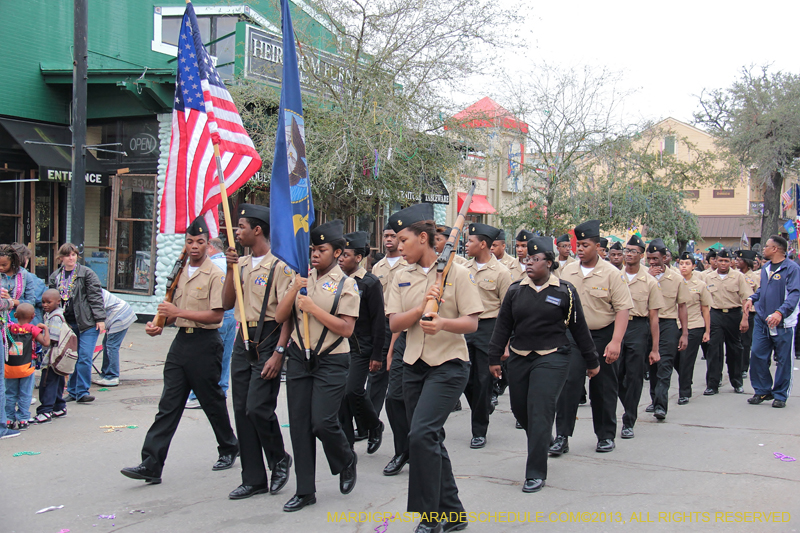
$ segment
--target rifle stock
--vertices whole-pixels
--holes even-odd
[[[437,275],[435,283],[439,288],[441,295],[444,291],[444,281],[451,267],[455,254],[454,249],[464,224],[476,186],[476,182],[472,181],[471,187],[467,195],[449,236],[437,261]],[[433,299],[427,301],[422,319],[428,321],[432,320],[428,313],[437,313],[440,305],[440,300]]]
[[[174,265],[173,269],[167,279],[167,289],[164,301],[172,303],[174,297],[174,293],[177,287],[178,281],[185,265],[188,252],[185,246],[184,247],[179,258]],[[162,316],[157,313],[154,318],[153,322],[156,327],[164,328],[166,323],[166,317]]]

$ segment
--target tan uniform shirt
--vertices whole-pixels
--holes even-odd
[[[517,258],[505,253],[502,259],[498,259],[499,262],[508,269],[511,274],[511,280],[512,282],[522,278],[525,273],[524,269]]]
[[[669,268],[665,272],[660,278],[656,278],[659,284],[664,302],[665,306],[659,309],[659,319],[678,319],[678,305],[688,303],[690,299],[689,290],[680,274]]]
[[[731,269],[725,277],[725,279],[720,278],[718,271],[707,274],[704,279],[708,289],[712,296],[713,302],[711,307],[717,309],[731,309],[741,307],[743,301],[753,294],[752,289],[742,273]]]
[[[590,330],[599,330],[613,323],[615,319],[616,312],[633,308],[632,300],[622,273],[612,265],[598,257],[597,265],[585,278],[578,262],[574,261],[565,267],[561,275],[561,279],[572,283],[578,291],[584,311],[585,317]]]
[[[383,289],[384,302],[385,308],[389,300],[388,299],[389,285],[396,273],[404,267],[408,267],[408,263],[399,255],[398,259],[392,267],[386,256],[375,264],[372,269],[372,274],[378,277]]]
[[[624,270],[621,275],[627,284],[632,299],[633,307],[630,313],[629,317],[649,317],[649,310],[656,309],[664,309],[665,303],[658,285],[658,281],[651,275],[642,268],[639,271],[633,279],[629,280],[628,275]]]
[[[683,280],[689,291],[690,299],[687,304],[688,324],[688,329],[701,328],[705,328],[705,322],[703,318],[701,306],[711,306],[713,302],[711,295],[707,287],[700,272],[694,272],[690,281]]]
[[[482,303],[485,311],[480,315],[479,319],[496,318],[498,315],[500,307],[508,289],[512,282],[512,276],[508,269],[504,267],[498,259],[492,254],[490,260],[479,269],[476,261],[473,257],[466,265],[472,279],[478,286]]]
[[[427,365],[436,366],[455,358],[468,361],[469,357],[464,335],[452,333],[443,330],[434,335],[426,335],[417,321],[407,331],[407,338],[403,361],[411,365],[421,358]],[[452,265],[445,283],[439,315],[445,318],[455,318],[482,313],[484,309],[477,286],[471,278],[468,270],[463,265]],[[390,287],[386,311],[389,315],[404,312],[419,306],[430,287],[436,280],[436,269],[434,264],[426,274],[423,268],[416,264],[403,268],[393,279]]]
[[[204,261],[190,277],[188,272],[189,268],[188,262],[182,271],[174,294],[173,303],[179,308],[191,311],[205,311],[217,309],[223,309],[222,298],[222,289],[224,281],[224,274],[207,256]],[[210,329],[217,329],[221,326],[222,322],[211,324],[203,324],[181,318],[176,318],[175,325],[179,327]]]
[[[556,252],[556,261],[560,267],[556,270],[564,273],[564,270],[568,265],[579,262],[574,258],[570,256],[569,256],[563,264],[560,262],[558,254]],[[603,259],[598,256],[599,260],[599,261],[603,261]]]
[[[468,261],[468,259],[467,259],[462,256],[458,255],[454,255],[453,262],[456,264],[465,265]]]
[[[252,256],[248,255],[239,258],[238,266],[241,276],[243,291],[243,302],[247,322],[257,322],[260,318],[261,309],[265,296],[271,268],[275,264],[273,279],[265,314],[265,321],[274,320],[278,302],[288,290],[293,280],[294,272],[284,263],[269,252],[261,260],[255,268],[252,267]],[[235,306],[235,319],[240,320],[238,301]]]
[[[309,275],[307,291],[314,303],[330,314],[335,296],[336,288],[340,280],[344,277],[345,279],[338,304],[338,309],[333,313],[337,316],[341,315],[359,318],[360,298],[355,280],[346,276],[337,264],[329,272],[318,278],[318,272],[314,268]],[[324,327],[313,315],[307,314],[309,321],[310,346],[305,347],[315,350]],[[297,313],[297,326],[292,333],[292,340],[300,346],[299,337],[304,332],[303,319],[304,312],[300,311],[295,302],[295,313]],[[322,352],[334,343],[338,337],[329,330],[319,351]],[[346,337],[332,353],[337,354],[350,353],[349,340]]]
[[[750,286],[754,294],[760,287],[761,274],[760,271],[749,270],[746,274],[744,274],[746,280]]]

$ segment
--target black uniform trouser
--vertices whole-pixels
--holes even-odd
[[[622,420],[623,427],[633,428],[636,423],[643,385],[645,364],[647,364],[648,351],[652,341],[651,339],[649,319],[645,317],[631,317],[623,340],[619,363],[618,377],[619,381],[619,396],[624,408]]]
[[[653,405],[668,411],[668,399],[672,373],[676,363],[678,342],[680,338],[681,332],[675,319],[659,319],[659,350],[660,360],[656,363],[650,365],[650,394]]]
[[[389,381],[389,372],[386,371],[387,357],[392,335],[389,325],[389,321],[387,316],[385,324],[385,339],[382,351],[382,365],[381,370],[374,372],[370,372],[367,382],[366,392],[376,412],[379,417],[384,404],[387,393]],[[395,355],[392,360],[397,360],[398,348],[401,360],[405,345],[405,336],[403,333],[402,338],[402,343],[400,337],[396,342],[393,351]]]
[[[304,364],[305,354],[294,342],[287,350],[288,355],[286,387],[290,429],[295,462],[295,473],[297,480],[296,494],[303,495],[315,493],[316,438],[321,441],[332,474],[337,475],[353,461],[353,454],[339,422],[339,411],[345,392],[349,359],[349,353],[331,354],[319,357],[319,366],[310,374]]]
[[[707,370],[706,379],[707,387],[715,390],[719,388],[722,379],[723,357],[723,344],[725,349],[725,360],[727,364],[730,383],[733,387],[739,387],[743,385],[741,365],[742,365],[742,352],[741,335],[739,329],[742,317],[741,307],[728,310],[723,310],[712,308],[710,312],[711,316],[709,350],[707,356]]]
[[[569,367],[565,382],[557,401],[555,424],[556,428],[556,435],[569,437],[573,434],[581,397],[584,389],[586,374],[586,363],[569,330],[566,331],[569,342]]]
[[[550,429],[553,425],[558,398],[562,392],[571,364],[570,357],[571,345],[565,345],[555,352],[542,356],[532,352],[526,356],[520,356],[512,351],[508,359],[510,401],[512,412],[527,434],[528,453],[525,474],[525,479],[546,479],[548,454],[551,438]]]
[[[422,513],[463,512],[464,508],[459,498],[449,456],[444,444],[445,437],[444,424],[466,386],[469,375],[469,362],[453,359],[437,366],[430,366],[420,359],[412,365],[403,363],[403,390],[410,426],[408,438],[410,461],[407,511]]]
[[[464,393],[471,409],[471,425],[473,437],[486,437],[490,415],[493,410],[491,399],[493,384],[492,377],[489,371],[488,346],[496,323],[496,318],[479,319],[478,328],[474,333],[465,335],[471,364],[469,378]]]
[[[275,378],[268,380],[262,379],[261,374],[265,364],[272,356],[280,336],[281,325],[273,321],[265,321],[260,339],[256,339],[257,327],[249,328],[250,343],[258,342],[258,360],[251,364],[247,359],[241,331],[237,332],[231,359],[231,379],[234,419],[239,440],[242,469],[242,484],[254,486],[267,484],[267,476],[264,460],[265,455],[270,470],[274,469],[277,463],[285,458],[285,447],[280,425],[276,411],[281,382],[279,373]]]
[[[598,330],[592,330],[591,333],[597,352],[600,356],[600,368],[598,374],[589,381],[589,389],[594,431],[598,440],[615,439],[617,422],[616,415],[616,410],[618,398],[618,377],[619,359],[611,364],[606,363],[603,357],[607,344],[612,340],[614,332],[614,323]]]
[[[800,327],[796,327],[795,330],[795,335],[794,352],[795,358],[799,358],[800,360]],[[753,314],[755,314],[755,312],[753,309]]]
[[[169,446],[181,419],[190,391],[194,392],[215,434],[220,455],[237,454],[238,443],[230,423],[225,396],[219,384],[223,352],[223,344],[217,329],[194,328],[193,333],[187,333],[185,328],[180,328],[171,345],[166,358],[163,371],[164,386],[155,419],[147,433],[142,450],[142,465],[160,477],[167,455]]]
[[[701,327],[689,329],[688,341],[687,348],[683,351],[679,352],[676,360],[675,367],[677,368],[679,381],[679,397],[691,398],[692,394],[693,376],[698,350],[701,344],[702,338],[705,332],[705,326]]]
[[[749,327],[747,332],[741,333],[742,345],[743,348],[742,353],[742,361],[741,370],[744,372],[749,370],[751,349],[753,337],[753,332],[755,325],[755,312],[751,312],[748,317]]]
[[[403,391],[404,371],[403,355],[406,342],[406,332],[402,332],[396,341],[389,376],[389,381],[386,399],[386,412],[393,434],[394,450],[395,456],[408,452],[409,417]],[[398,352],[398,345],[402,351]]]
[[[376,428],[380,425],[380,420],[371,402],[366,393],[365,385],[369,371],[370,358],[372,353],[372,346],[365,343],[358,343],[361,349],[360,353],[354,352],[350,354],[350,360],[344,399],[342,404],[340,417],[343,429],[351,446],[355,444],[353,421],[360,430],[365,431]]]

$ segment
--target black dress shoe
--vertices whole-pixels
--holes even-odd
[[[316,499],[314,493],[307,495],[295,495],[285,504],[283,508],[284,512],[293,512],[298,511],[308,505],[312,505],[316,503]]]
[[[659,420],[663,420],[665,419],[667,415],[666,411],[662,408],[660,407],[656,407],[654,413],[654,417]]]
[[[526,479],[523,485],[522,491],[526,493],[531,493],[540,491],[545,485],[545,480],[541,479],[531,478],[533,479]]]
[[[87,394],[78,399],[76,403],[90,403],[94,401],[95,397],[91,395]]]
[[[241,485],[229,493],[229,499],[234,500],[245,499],[258,494],[268,493],[269,489],[267,484],[253,486],[247,485]]]
[[[632,427],[623,427],[621,431],[621,438],[626,439],[630,439],[634,438],[634,432]]]
[[[718,393],[718,390],[710,387],[709,387],[704,390],[703,395],[709,396],[714,395]]]
[[[162,481],[161,477],[140,464],[135,467],[127,467],[122,469],[121,472],[123,475],[132,479],[142,480],[150,484],[160,484]]]
[[[678,401],[678,405],[685,405],[689,403],[689,398],[687,397],[679,397]]]
[[[448,521],[446,520],[442,522],[442,533],[448,533],[456,531],[461,531],[467,528],[469,524],[468,520]],[[465,514],[460,515],[465,517]]]
[[[418,524],[413,533],[443,533],[443,525],[439,522],[433,524],[422,523]]]
[[[386,466],[383,471],[383,474],[387,476],[393,476],[399,474],[400,472],[409,460],[408,452],[404,452],[404,453],[394,456]]]
[[[216,463],[212,467],[212,471],[217,471],[229,469],[234,465],[238,452],[234,454],[226,454],[220,455]]]
[[[773,394],[768,394],[762,395],[756,394],[747,400],[749,404],[757,405],[762,403],[765,401],[773,400]]]
[[[374,454],[380,447],[382,443],[382,435],[385,427],[383,422],[381,420],[378,427],[369,431],[369,437],[367,449],[367,454]]]
[[[645,411],[648,413],[653,413],[655,409],[655,407],[653,403],[651,403],[646,409]]]
[[[649,370],[646,370],[644,373],[644,380],[647,381],[650,379],[650,374]]]
[[[497,395],[493,393],[491,397],[491,405],[492,405],[496,407],[497,406],[499,402],[498,397]]]
[[[615,444],[613,439],[603,439],[599,440],[596,448],[596,452],[603,453],[607,452],[611,452],[615,448]]]
[[[549,456],[559,456],[565,453],[569,453],[568,437],[559,435],[556,438],[552,445],[549,448]]]
[[[738,387],[734,387],[734,392],[738,394],[743,394],[744,392],[744,390],[742,386],[736,386]]]
[[[518,429],[523,429],[523,427],[519,421],[515,421],[515,428]]]
[[[462,407],[461,400],[459,399],[456,404],[454,408],[453,407],[453,412],[460,411],[462,410]]]
[[[785,408],[786,404],[784,400],[775,399],[772,404],[773,409],[774,408]]]
[[[369,437],[369,433],[368,432],[356,431],[354,436],[354,440],[355,442],[359,442],[365,440]]]
[[[355,488],[357,477],[356,464],[357,466],[357,454],[354,453],[351,462],[340,474],[340,492],[343,494],[349,494]]]
[[[291,456],[286,452],[284,458],[276,464],[272,471],[270,485],[270,492],[274,494],[280,491],[285,485],[288,482],[290,469],[293,461]]]
[[[470,448],[473,449],[477,449],[484,448],[486,444],[486,438],[484,437],[473,437],[471,440],[470,444]]]

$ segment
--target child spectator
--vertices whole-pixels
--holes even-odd
[[[62,396],[65,385],[65,377],[54,372],[50,366],[50,355],[51,347],[57,345],[66,323],[60,303],[61,299],[59,291],[54,289],[47,289],[42,296],[42,305],[45,312],[44,316],[49,336],[50,344],[45,346],[39,390],[39,398],[40,402],[34,422],[38,424],[49,422],[52,417],[58,418],[67,415],[66,403]]]
[[[106,328],[103,343],[103,360],[100,375],[91,381],[99,386],[114,387],[119,385],[119,349],[130,326],[137,320],[137,316],[130,307],[128,303],[103,289],[102,291],[106,316],[105,324]]]
[[[11,246],[18,254],[20,261],[20,267],[24,274],[26,287],[32,287],[33,304],[35,309],[35,317],[33,323],[38,323],[43,322],[43,314],[41,298],[43,293],[47,288],[46,283],[32,272],[29,267],[32,256],[30,249],[26,246],[20,243],[13,243]]]
[[[9,342],[6,349],[5,362],[5,386],[6,390],[5,407],[7,423],[7,429],[26,430],[28,427],[35,369],[32,363],[32,346],[24,347],[23,343]],[[35,341],[49,346],[50,340],[46,324],[35,326],[31,324],[35,314],[33,305],[26,303],[20,303],[16,309],[15,316],[18,323],[10,323],[8,327],[11,334],[30,334]]]

